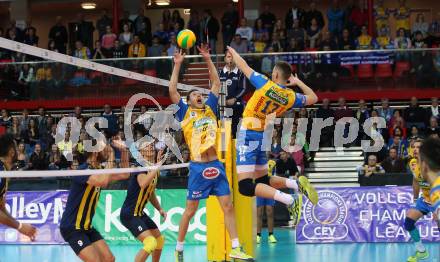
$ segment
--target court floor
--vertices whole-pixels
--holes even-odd
[[[413,252],[413,245],[405,243],[381,244],[307,244],[294,245],[294,231],[283,229],[278,229],[274,232],[278,240],[278,244],[268,244],[265,233],[263,231],[263,240],[261,244],[257,246],[256,252],[258,261],[271,262],[289,261],[322,262],[354,262],[358,261],[367,262],[404,262],[409,255]],[[0,245],[0,262],[74,262],[79,261],[71,250],[67,245]],[[130,245],[125,246],[112,246],[110,247],[118,262],[127,262],[132,261],[140,246]],[[187,262],[197,262],[206,261],[206,248],[202,246],[185,246],[185,257]],[[430,252],[430,258],[422,261],[436,262],[440,262],[440,243],[431,243],[426,245]],[[174,245],[167,245],[164,250],[163,256],[161,261],[172,262]]]

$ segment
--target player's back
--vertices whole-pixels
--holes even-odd
[[[154,192],[156,187],[157,181],[157,175],[146,188],[140,188],[138,181],[138,176],[143,173],[134,173],[130,175],[127,191],[127,195],[125,200],[121,209],[121,216],[142,216],[143,210],[149,199]]]
[[[263,131],[265,126],[265,122],[268,115],[275,113],[277,117],[282,115],[291,108],[298,108],[303,107],[306,103],[305,96],[297,93],[287,87],[275,83],[259,73],[254,72],[250,78],[251,83],[255,86],[256,90],[246,105],[243,115],[242,129],[258,131]],[[255,124],[251,118],[255,118],[260,122]]]

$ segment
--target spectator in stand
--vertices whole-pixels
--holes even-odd
[[[104,59],[107,57],[104,54],[104,52],[102,48],[101,47],[101,42],[97,40],[96,42],[95,40],[95,49],[93,51],[92,59]]]
[[[115,58],[123,58],[127,57],[127,55],[125,51],[121,45],[119,40],[115,40],[114,45],[114,47],[111,51],[112,57]]]
[[[360,35],[362,26],[366,25],[368,22],[368,14],[366,9],[365,8],[365,4],[363,0],[359,0],[354,2],[354,7],[353,7],[349,16],[349,24],[351,27],[351,31],[352,33],[355,37]]]
[[[340,38],[338,42],[339,48],[339,50],[354,50],[355,48],[355,42],[351,36],[350,31],[346,28],[342,30],[342,35]]]
[[[107,33],[107,27],[111,27],[112,25],[112,20],[108,15],[108,11],[107,9],[103,9],[102,12],[102,16],[97,20],[96,25],[97,30],[99,35],[99,39],[102,39],[103,35]]]
[[[405,126],[405,121],[401,114],[400,110],[394,110],[393,115],[393,116],[390,120],[388,124],[388,126],[390,130],[394,130],[396,127],[400,127],[402,130],[408,126],[406,124]]]
[[[384,27],[388,32],[389,34],[389,21],[390,11],[389,9],[384,7],[384,0],[379,0],[375,2],[377,2],[377,4],[374,8],[374,16],[375,20],[376,30],[378,32]]]
[[[389,32],[389,30],[384,26],[378,31],[379,36],[376,38],[377,46],[378,49],[393,49],[394,47],[394,42],[391,38]]]
[[[418,101],[416,97],[412,97],[410,101],[410,105],[404,112],[404,118],[406,122],[406,127],[410,127],[415,124],[418,128],[422,128],[422,130],[425,126],[425,112],[423,108],[422,108],[418,105]]]
[[[410,18],[411,12],[412,10],[406,6],[406,0],[399,0],[399,8],[395,9],[394,16],[396,20],[395,23],[395,27],[399,29],[403,28],[406,34],[410,34],[410,28],[411,30],[410,23]]]
[[[412,126],[410,130],[410,134],[408,139],[409,141],[416,140],[422,138],[421,134],[420,134],[419,130],[416,126]]]
[[[438,98],[436,97],[432,97],[431,100],[431,107],[430,105],[427,109],[426,107],[427,121],[427,122],[430,121],[431,117],[433,117],[437,118],[437,121],[440,117],[439,112],[439,105]]]
[[[152,28],[150,19],[143,14],[145,14],[145,10],[143,8],[139,8],[138,13],[138,15],[134,21],[135,34],[139,35],[143,35],[145,39],[141,39],[142,43],[146,45],[151,46],[152,38]]]
[[[49,34],[49,40],[53,40],[55,44],[55,49],[56,49],[61,53],[66,54],[68,38],[67,28],[62,24],[62,17],[57,15],[56,19],[56,23],[55,25],[51,27]]]
[[[269,158],[272,159],[278,159],[282,150],[281,145],[281,133],[277,130],[279,129],[274,128],[273,132],[272,137],[271,149],[269,153]]]
[[[33,151],[33,148],[38,141],[39,143],[39,131],[37,121],[33,118],[31,118],[29,122],[29,125],[27,129],[27,133],[23,137],[27,144],[29,144]]]
[[[24,131],[25,132],[27,132],[29,124],[30,119],[29,114],[29,113],[28,109],[23,109],[22,114],[20,118],[20,129]]]
[[[17,35],[15,30],[8,30],[6,36],[6,38],[17,42],[22,42],[23,40]]]
[[[392,117],[393,117],[394,111],[389,105],[389,101],[388,98],[382,98],[381,103],[381,107],[377,110],[378,114],[378,116],[383,118],[386,120],[387,124],[387,126],[390,122]]]
[[[410,38],[406,36],[406,32],[404,28],[399,28],[396,37],[394,41],[395,47],[397,49],[408,49],[412,48],[411,38],[410,40]]]
[[[388,144],[388,150],[390,150],[390,148],[394,148],[398,151],[397,152],[398,157],[403,158],[407,156],[407,144],[406,140],[402,139],[402,137],[398,135],[396,135],[392,138],[390,138],[390,140]]]
[[[172,35],[170,39],[171,41],[169,46],[167,50],[167,56],[173,56],[175,53],[179,48],[177,44],[176,35]]]
[[[263,24],[263,27],[267,30],[269,35],[271,35],[273,32],[276,21],[277,20],[275,15],[271,12],[270,11],[270,6],[267,4],[265,4],[261,13],[258,19],[261,19]],[[237,20],[238,22],[238,17]]]
[[[133,42],[129,47],[128,50],[128,57],[132,58],[137,57],[145,57],[146,55],[146,49],[145,45],[141,43],[138,35],[134,35]]]
[[[435,76],[434,61],[431,52],[427,51],[421,51],[413,55],[413,68],[414,69],[410,70],[415,72],[416,80],[416,85],[419,87],[432,87],[435,83]],[[428,44],[424,44],[421,48],[428,48]]]
[[[108,138],[113,136],[117,134],[118,130],[118,122],[117,124],[118,119],[116,115],[114,114],[110,105],[109,104],[105,104],[104,107],[104,111],[101,116],[108,120],[108,128],[104,130],[106,135]]]
[[[331,8],[328,9],[327,14],[328,22],[329,20],[328,29],[334,36],[340,36],[341,33],[343,29],[344,23],[344,11],[340,8],[339,1],[337,0],[333,0]]]
[[[128,31],[133,33],[134,31],[134,25],[133,21],[129,18],[130,16],[130,15],[129,11],[125,11],[123,12],[123,16],[119,21],[119,30],[122,32],[120,33],[124,32],[123,29],[124,25],[128,25]]]
[[[12,125],[12,118],[9,114],[9,113],[6,109],[2,109],[1,111],[0,126],[2,126],[6,128],[7,131]]]
[[[34,152],[31,154],[30,158],[29,169],[34,170],[47,170],[48,168],[48,158],[46,153],[42,150],[41,145],[37,143],[38,144],[35,144]]]
[[[13,117],[12,120],[12,124],[9,129],[8,127],[7,133],[12,134],[14,139],[17,144],[21,141],[22,132],[24,132],[21,129],[19,119],[18,117]],[[2,125],[1,121],[0,120],[0,125]]]
[[[111,26],[106,26],[105,30],[105,34],[101,37],[101,43],[104,53],[106,57],[111,57],[111,51],[114,47],[114,43],[118,38],[116,34],[114,34]]]
[[[171,13],[169,9],[164,9],[162,13],[162,19],[161,24],[162,22],[164,26],[164,30],[167,31],[172,27],[172,24]]]
[[[238,12],[232,3],[228,3],[227,8],[223,15],[221,19],[222,28],[223,44],[224,50],[226,50],[226,46],[231,42],[235,34],[239,19],[239,15]]]
[[[29,157],[26,153],[25,150],[26,148],[24,143],[20,142],[19,144],[18,142],[17,153],[17,159],[14,166],[14,170],[20,171],[27,170],[29,167]]]
[[[322,38],[319,45],[319,49],[322,50],[329,51],[333,50],[337,50],[338,47],[337,42],[330,32],[328,31],[326,31],[322,34]],[[331,57],[331,53],[330,55],[327,57]]]
[[[240,26],[237,28],[235,33],[240,35],[242,39],[244,39],[248,41],[249,42],[252,40],[253,36],[253,29],[247,25],[247,19],[243,17],[240,21]]]
[[[55,41],[53,40],[49,40],[48,45],[48,50],[53,51],[59,53],[60,53],[60,49],[59,51],[56,47]]]
[[[394,127],[390,127],[389,129],[390,135],[390,139],[395,138],[393,137],[398,136],[402,138],[405,143],[407,142],[406,139],[406,128],[401,128],[400,126],[396,126]],[[391,142],[390,140],[389,142]]]
[[[324,28],[325,24],[324,18],[322,12],[316,9],[316,3],[315,1],[311,1],[310,4],[310,10],[305,13],[304,18],[304,25],[307,29],[312,23],[312,19],[316,19],[318,25],[321,30]]]
[[[283,150],[280,153],[280,157],[276,162],[276,175],[281,177],[290,178],[297,178],[300,173],[300,172],[295,161],[288,152],[287,152]]]
[[[11,35],[15,36],[13,40],[18,42],[22,42],[24,38],[24,32],[18,27],[17,26],[16,20],[12,19],[10,20],[9,26],[6,30],[6,36],[10,37]],[[10,39],[12,38],[8,38]]]
[[[431,47],[435,46],[438,47],[440,43],[440,12],[438,12],[435,19],[434,18],[429,27],[427,41]]]
[[[364,126],[363,125],[368,118],[370,118],[370,112],[367,107],[366,103],[364,99],[360,99],[362,100],[359,100],[359,109],[356,111],[355,116],[358,121],[360,126]],[[356,141],[359,146],[361,142],[361,140],[365,140],[369,138],[368,137],[364,131],[363,128],[360,128],[359,131]]]
[[[298,43],[296,39],[294,38],[290,38],[290,40],[287,44],[284,51],[287,52],[294,52],[303,51],[300,48]]]
[[[414,34],[414,38],[412,44],[413,47],[417,49],[422,48],[423,48],[424,45],[427,44],[425,40],[421,31],[416,31]],[[413,52],[413,57],[416,54],[420,53],[418,52],[414,53]]]
[[[169,42],[169,35],[168,31],[165,30],[165,26],[162,22],[161,24],[160,22],[158,30],[153,34],[153,43],[154,41],[154,37],[158,37],[161,45],[167,45]]]
[[[69,165],[67,160],[64,155],[62,155],[57,145],[55,144],[54,143],[51,147],[51,150],[48,157],[48,163],[49,161],[48,169],[51,170],[56,170],[67,169],[67,168]]]
[[[425,21],[425,17],[423,13],[418,13],[415,22],[412,26],[411,31],[412,36],[415,37],[416,33],[419,32],[423,35],[422,36],[423,39],[427,37],[429,29],[429,24]]]
[[[122,32],[119,36],[119,41],[122,48],[124,49],[127,54],[128,52],[128,47],[132,44],[133,40],[133,34],[130,30],[129,24],[124,24],[122,28]]]
[[[334,111],[330,106],[330,101],[327,97],[322,100],[322,105],[317,109],[316,114],[316,118],[324,120],[331,117],[334,117]],[[321,131],[320,143],[320,147],[328,147],[332,146],[333,138],[333,132],[334,126],[332,125],[333,126],[328,126],[324,127]]]
[[[73,56],[79,58],[84,59],[88,59],[91,57],[91,53],[89,48],[85,46],[84,46],[82,42],[78,40],[78,41],[75,42],[75,49],[73,53]]]
[[[279,60],[278,56],[268,55],[269,56],[265,56],[262,60],[261,67],[261,72],[267,76],[270,76],[272,71],[273,67]],[[266,50],[267,53],[273,53],[274,51],[274,50],[273,46],[269,46]]]
[[[255,26],[253,32],[253,40],[255,48],[255,52],[259,53],[263,52],[266,47],[267,43],[269,39],[269,31],[264,27],[263,22],[260,18],[255,21]]]
[[[292,39],[292,38],[296,39],[298,45],[301,50],[303,50],[305,45],[305,41],[307,37],[307,31],[300,27],[300,25],[299,20],[295,20],[292,25],[292,27],[287,29],[287,38]]]
[[[76,22],[70,23],[69,22],[69,27],[70,37],[69,37],[71,45],[75,44],[76,41],[80,41],[84,44],[83,45],[90,49],[93,47],[93,33],[95,29],[92,22],[88,21],[85,20],[84,15],[83,13],[78,13]]]
[[[24,43],[30,45],[34,46],[38,46],[39,41],[39,37],[36,35],[36,31],[35,28],[31,27],[27,29],[24,39]]]
[[[285,17],[285,27],[288,28],[292,28],[292,26],[295,20],[299,20],[300,22],[301,27],[304,27],[304,17],[305,11],[302,9],[298,7],[298,5],[297,1],[293,0],[293,7],[290,8]]]
[[[272,41],[269,43],[268,48],[272,48],[273,50],[273,52],[283,52],[284,48],[284,44],[280,40],[279,34],[275,33],[273,33],[272,37]]]
[[[436,117],[431,117],[429,123],[429,125],[425,132],[425,136],[428,137],[432,136],[433,135],[440,135],[440,129],[438,125],[438,121]]]
[[[271,33],[280,33],[278,34],[286,33],[286,30],[288,29],[285,28],[281,19],[277,19],[275,23],[275,25],[273,29],[273,32]],[[305,35],[305,31],[303,37],[303,39]],[[299,28],[299,25],[298,26]]]
[[[217,39],[220,28],[218,20],[214,17],[213,18],[212,12],[210,9],[206,9],[203,16],[204,18],[202,24],[203,22],[203,31],[204,35],[203,39],[208,39],[209,46],[212,54],[216,54],[217,53],[216,48]],[[252,38],[252,33],[251,36]]]
[[[248,53],[248,48],[247,41],[242,40],[241,36],[240,34],[236,34],[234,37],[233,41],[230,44],[231,47],[236,50],[239,54]]]
[[[306,32],[307,32],[307,36],[308,48],[315,49],[317,46],[320,40],[321,36],[321,28],[320,28],[316,19],[312,19],[311,22],[310,26],[308,26]]]
[[[406,171],[406,164],[402,158],[398,157],[397,150],[396,148],[390,148],[388,157],[381,163],[381,165],[386,173],[405,173]]]
[[[31,85],[35,80],[35,75],[34,68],[32,67],[28,64],[23,64],[19,73],[18,83],[24,86],[25,86],[25,94]]]
[[[368,160],[366,165],[360,166],[357,168],[359,175],[360,180],[371,177],[373,175],[384,174],[385,172],[383,168],[379,163],[378,165],[377,156],[373,154],[372,154],[368,156]]]
[[[194,47],[190,49],[190,54],[198,54],[197,49],[196,51],[196,46],[199,46],[203,39],[202,28],[199,12],[196,10],[191,10],[190,17],[187,27],[189,30],[193,31],[196,37],[196,43]],[[227,42],[226,45],[230,44],[230,42]],[[233,25],[236,27],[237,25],[238,24]],[[224,27],[222,27],[223,31]],[[231,36],[231,40],[232,42],[232,38]],[[234,31],[235,33],[235,28]]]
[[[356,45],[357,49],[362,50],[374,49],[376,47],[376,43],[374,38],[368,34],[368,31],[367,26],[363,25],[361,28],[361,35],[357,38]]]
[[[352,109],[349,108],[346,104],[345,98],[342,97],[338,99],[338,102],[339,106],[335,111],[334,115],[335,117],[335,121],[337,121],[342,118],[345,117],[354,117],[354,113]]]
[[[66,130],[64,134],[64,139],[56,144],[57,147],[62,155],[66,157],[72,154],[74,146],[72,141],[70,131],[68,131]]]
[[[173,26],[176,27],[176,22],[179,26],[179,28],[183,29],[184,27],[185,21],[184,23],[183,17],[182,19],[179,11],[179,9],[178,11],[177,9],[173,11],[171,21]],[[176,29],[175,27],[174,29]]]
[[[148,56],[153,57],[157,56],[161,56],[163,49],[164,51],[164,47],[161,43],[159,37],[155,36],[153,38],[153,42],[152,46],[148,48]]]

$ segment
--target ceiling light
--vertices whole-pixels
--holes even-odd
[[[156,0],[156,5],[161,6],[166,6],[170,5],[170,1],[168,0]]]
[[[83,2],[85,3],[81,3],[81,7],[84,9],[88,10],[95,9],[96,7],[96,3],[92,2]]]
[[[240,1],[238,0],[231,0],[236,3]]]

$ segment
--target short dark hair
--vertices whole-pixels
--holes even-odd
[[[440,139],[438,138],[429,137],[423,141],[421,146],[419,150],[420,159],[426,162],[428,166],[431,171],[436,172],[440,171]]]
[[[7,156],[8,153],[11,148],[15,147],[15,142],[13,136],[10,134],[5,134],[1,136],[0,137],[0,157],[4,157]]]
[[[189,99],[190,101],[190,95],[194,92],[199,91],[196,89],[191,89],[187,94],[186,98],[188,103]]]
[[[275,64],[275,68],[279,70],[281,72],[281,76],[284,80],[288,80],[290,77],[292,73],[292,69],[289,63],[288,63],[284,61],[279,61]]]

